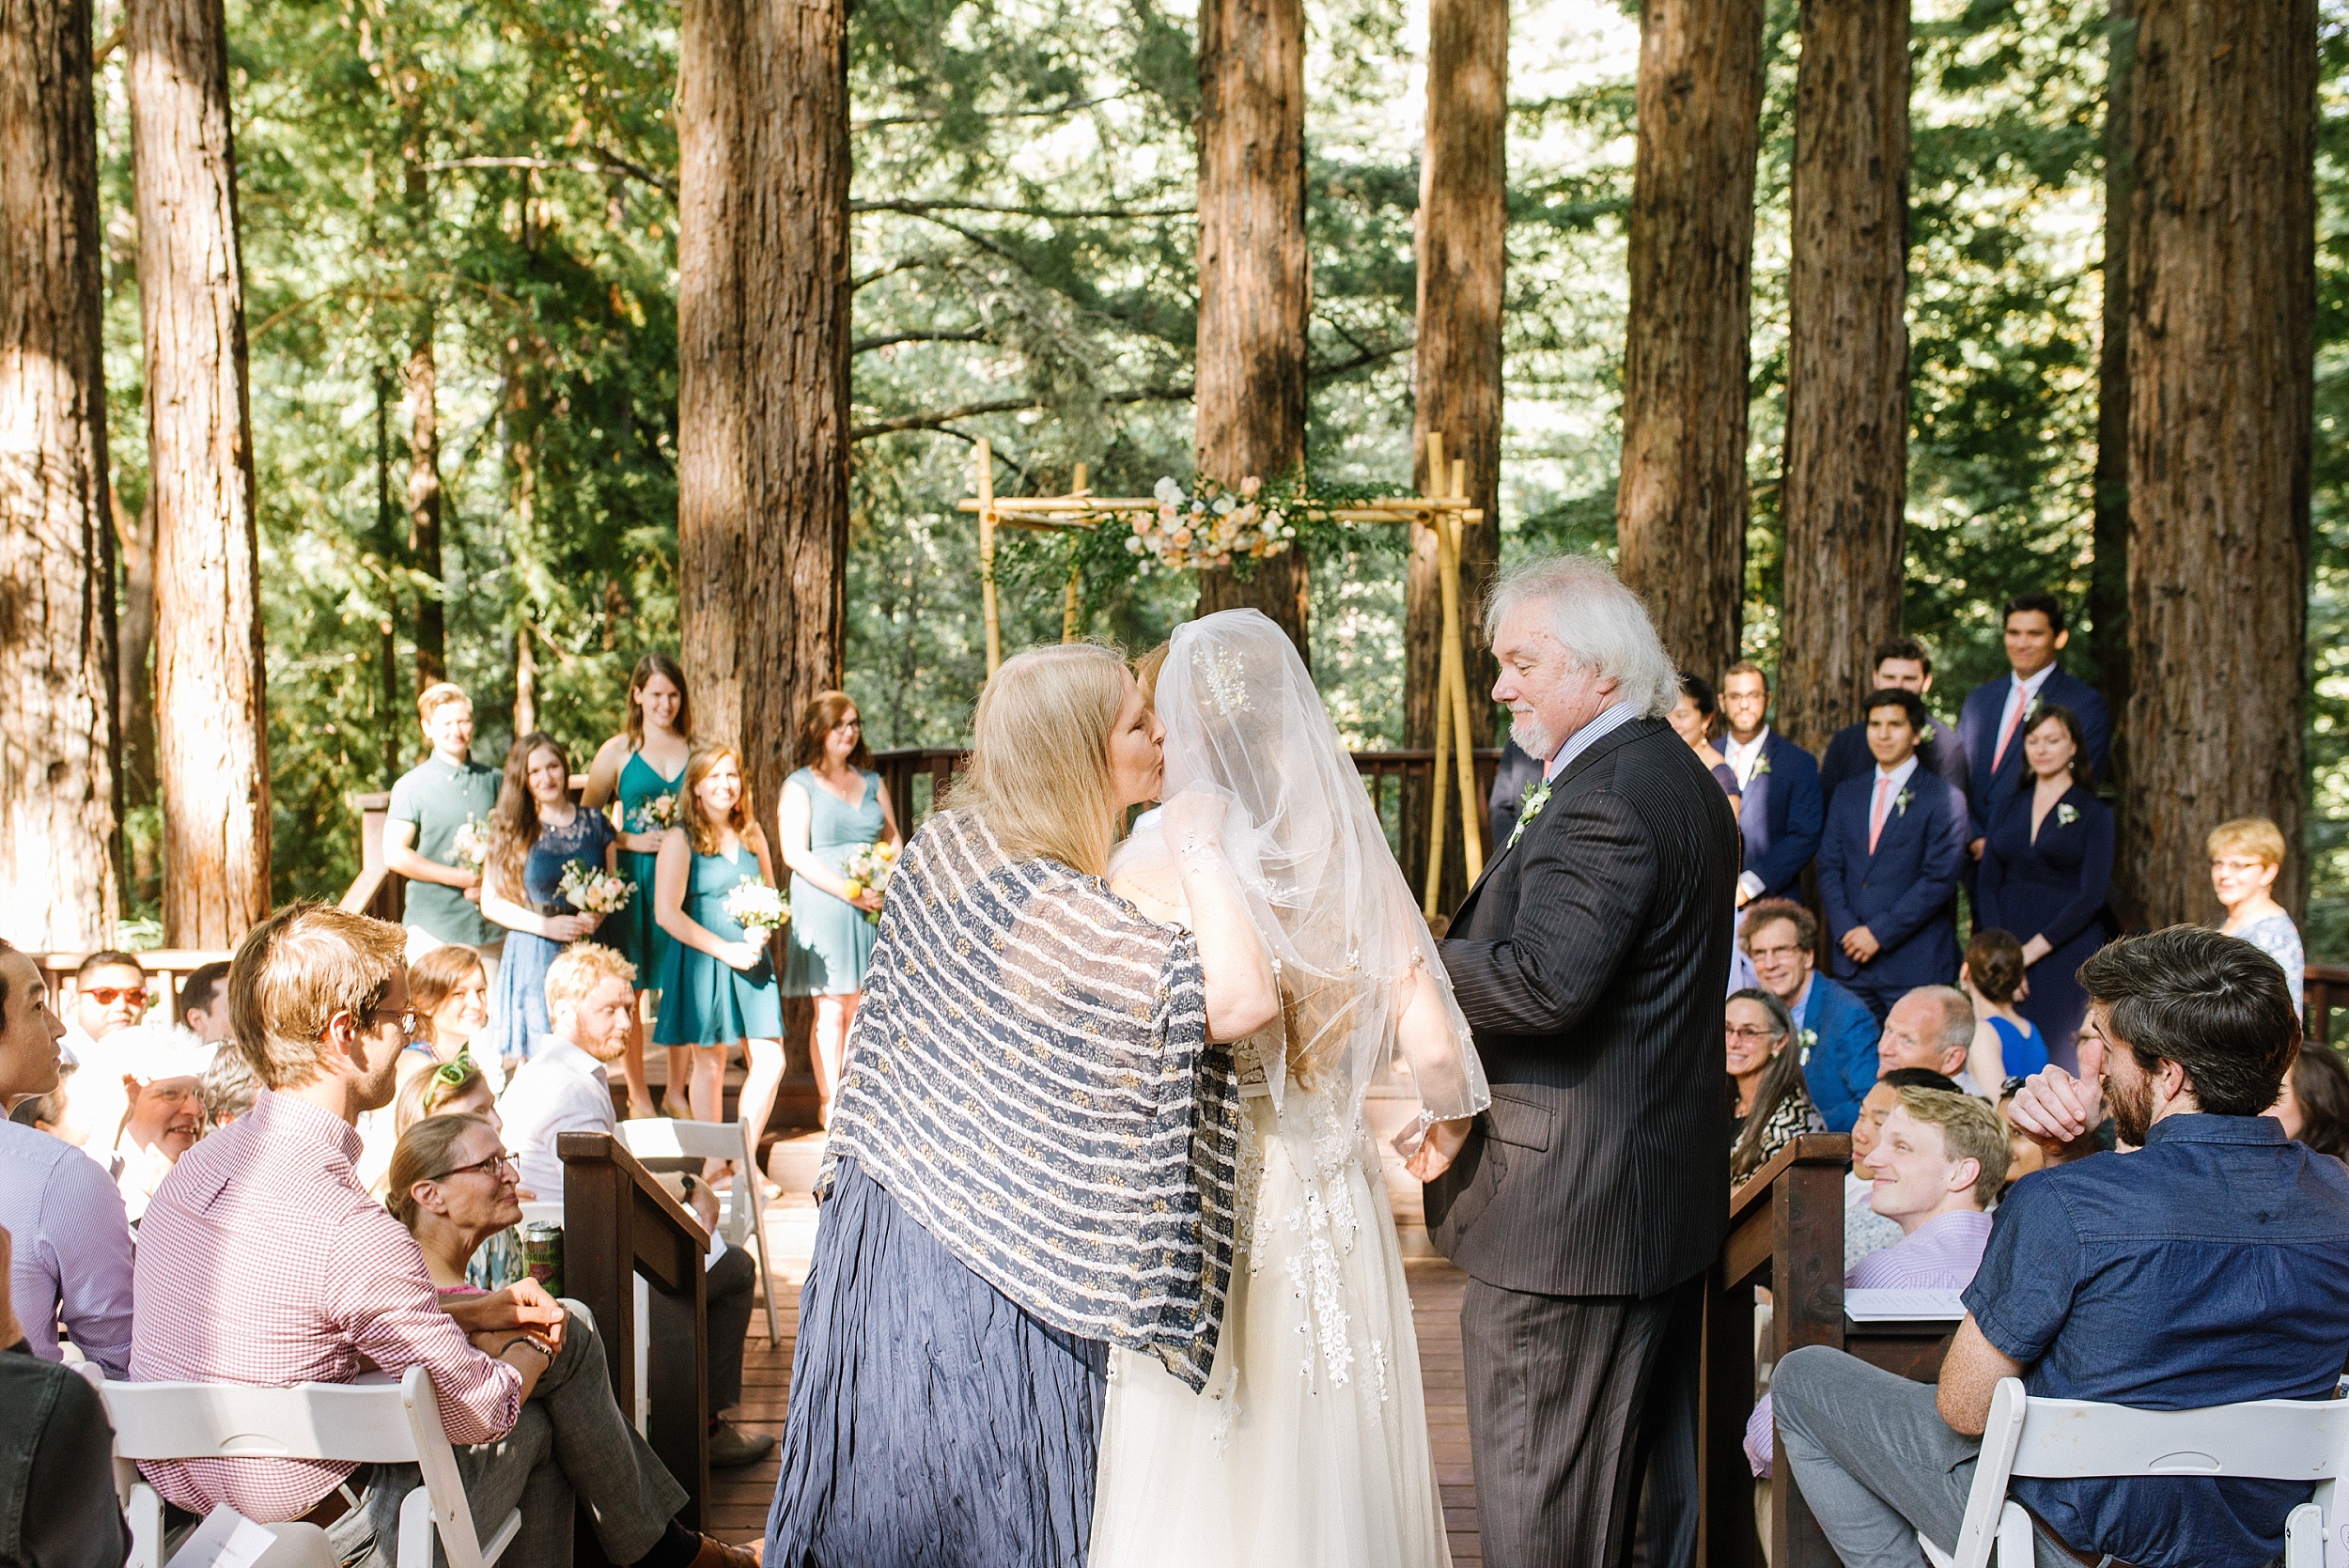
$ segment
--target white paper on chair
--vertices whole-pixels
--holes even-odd
[[[276,1568],[277,1564],[303,1565],[333,1559],[322,1531],[310,1525],[267,1527],[248,1520],[225,1503],[213,1511],[172,1557],[169,1568]]]
[[[1892,1288],[1846,1290],[1844,1301],[1845,1314],[1855,1322],[1888,1321],[1959,1321],[1965,1314],[1961,1291],[1951,1289]]]

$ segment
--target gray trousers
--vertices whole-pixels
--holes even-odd
[[[566,1297],[569,1316],[563,1348],[537,1382],[514,1428],[503,1439],[453,1450],[477,1532],[484,1541],[518,1508],[522,1524],[498,1568],[569,1568],[576,1498],[584,1503],[606,1558],[614,1564],[633,1564],[659,1541],[688,1495],[619,1411],[614,1400],[602,1344],[585,1307]],[[379,1467],[356,1507],[327,1530],[345,1568],[391,1568],[397,1558],[400,1503],[422,1481],[415,1466]],[[446,1562],[436,1538],[435,1561]]]
[[[1955,1434],[1937,1413],[1937,1389],[1874,1367],[1829,1346],[1808,1346],[1793,1350],[1778,1361],[1770,1382],[1775,1419],[1791,1477],[1845,1568],[1921,1568],[1926,1560],[1915,1539],[1921,1528],[1943,1550],[1954,1549],[1976,1470],[1980,1439]],[[2074,1568],[2074,1560],[2035,1528],[2036,1568]]]
[[[1484,1561],[1491,1568],[1615,1568],[1630,1560],[1635,1538],[1645,1533],[1643,1560],[1654,1568],[1692,1568],[1696,1532],[1695,1455],[1704,1278],[1701,1276],[1657,1296],[1553,1296],[1501,1289],[1470,1278],[1460,1306],[1465,1374]],[[1649,1492],[1644,1519],[1640,1515],[1643,1482]]]
[[[757,1268],[754,1256],[745,1248],[732,1247],[706,1272],[706,1352],[709,1410],[714,1415],[740,1403],[745,1338],[754,1311]],[[691,1299],[656,1290],[649,1291],[651,1333],[661,1338],[689,1337],[692,1332]]]

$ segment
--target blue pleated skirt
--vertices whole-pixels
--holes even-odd
[[[1106,1384],[1107,1345],[1044,1326],[960,1263],[850,1158],[843,1158],[820,1217],[810,1274],[803,1291],[781,1469],[766,1538],[766,1568],[1081,1568],[1086,1560]]]

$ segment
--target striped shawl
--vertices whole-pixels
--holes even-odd
[[[1204,983],[1193,937],[1147,921],[1098,878],[1045,859],[1012,862],[971,813],[941,812],[916,833],[893,877],[851,1037],[819,1192],[830,1192],[832,1160],[852,1154],[911,1216],[980,1277],[1040,1320],[1070,1333],[1155,1354],[1192,1389],[1203,1386],[1213,1359],[1233,1257],[1238,1094],[1231,1050],[1206,1041]]]

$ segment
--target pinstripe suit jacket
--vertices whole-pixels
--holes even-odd
[[[1657,1295],[1710,1265],[1726,1230],[1729,1184],[1721,1004],[1731,956],[1739,832],[1697,755],[1660,720],[1636,720],[1603,737],[1571,764],[1521,837],[1496,856],[1458,910],[1439,951],[1483,1060],[1494,1096],[1453,1166],[1425,1191],[1433,1241],[1469,1274],[1492,1286],[1544,1295]]]

